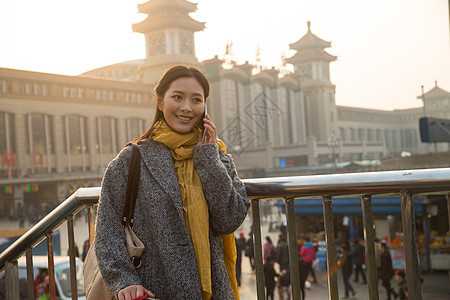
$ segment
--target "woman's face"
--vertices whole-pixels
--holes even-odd
[[[198,123],[202,120],[205,106],[204,92],[202,87],[195,78],[187,77],[183,77],[173,81],[168,89],[159,105],[159,108],[162,112],[167,123],[172,130],[179,133],[186,133],[191,132]]]

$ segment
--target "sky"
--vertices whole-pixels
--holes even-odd
[[[279,68],[283,54],[289,57],[294,54],[288,45],[295,42],[307,32],[307,21],[311,21],[311,29],[314,34],[331,43],[331,47],[325,50],[339,58],[330,64],[331,82],[336,85],[336,104],[341,105],[387,110],[409,108],[421,106],[421,101],[417,99],[423,85],[426,92],[434,87],[436,79],[440,88],[450,91],[450,45],[448,0],[276,0],[196,0],[198,11],[190,15],[195,19],[206,23],[205,30],[195,34],[197,58],[201,61],[217,56],[223,58],[227,41],[232,40],[233,59],[240,63],[256,61],[256,52],[259,47],[261,63],[265,66]],[[145,43],[143,34],[132,32],[131,25],[144,19],[145,15],[138,13],[137,4],[147,1],[137,0],[0,0],[0,67],[69,75],[77,75],[89,70],[111,64],[145,57]]]

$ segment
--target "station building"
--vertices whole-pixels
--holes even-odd
[[[141,135],[151,123],[155,108],[152,92],[153,87],[167,68],[176,64],[194,65],[206,73],[211,85],[211,93],[207,103],[208,109],[228,150],[233,156],[242,178],[301,174],[324,165],[332,165],[336,168],[343,164],[374,163],[383,158],[400,156],[402,152],[414,155],[448,151],[448,145],[430,145],[421,143],[418,124],[419,118],[426,116],[450,119],[450,93],[437,85],[417,98],[425,104],[420,108],[386,111],[336,105],[335,86],[330,79],[330,64],[338,58],[327,52],[332,43],[315,36],[308,21],[305,35],[288,46],[296,53],[285,61],[294,68],[292,72],[245,63],[239,64],[225,57],[198,61],[195,54],[195,33],[204,29],[206,25],[191,18],[189,14],[197,10],[197,4],[183,0],[152,0],[138,5],[139,12],[147,14],[147,19],[133,26],[133,30],[145,36],[146,57],[89,70],[78,76],[69,76],[0,68],[0,211],[6,218],[23,205],[40,203],[44,208],[62,201],[79,187],[99,186],[106,166],[127,142]]]

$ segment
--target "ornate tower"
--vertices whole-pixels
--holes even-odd
[[[140,13],[144,13],[148,15],[144,21],[133,25],[133,31],[145,34],[146,48],[146,59],[145,64],[140,68],[141,77],[144,82],[153,83],[158,81],[164,70],[171,66],[177,64],[200,65],[195,55],[194,32],[201,31],[205,28],[204,22],[199,22],[191,18],[188,14],[197,10],[197,4],[182,0],[151,0],[138,5],[138,9]]]
[[[291,57],[286,59],[286,62],[292,64],[296,72],[301,75],[301,83],[305,100],[306,110],[307,136],[314,136],[319,141],[326,141],[333,133],[337,134],[336,130],[337,112],[335,102],[335,87],[330,80],[329,63],[336,60],[336,56],[331,55],[323,49],[331,47],[331,43],[323,40],[318,37],[311,32],[311,22],[307,21],[308,31],[301,39],[294,43],[290,44],[291,49],[296,50],[296,54]]]

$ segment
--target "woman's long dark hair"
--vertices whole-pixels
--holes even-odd
[[[165,118],[162,112],[159,107],[164,98],[165,94],[169,88],[172,82],[180,78],[193,78],[203,87],[205,103],[209,93],[210,88],[209,83],[204,74],[197,69],[189,66],[177,65],[167,70],[161,78],[159,82],[154,89],[154,95],[156,102],[156,109],[155,114],[152,125],[150,127],[143,135],[136,139],[132,141],[134,143],[151,138],[156,124],[160,120]]]

